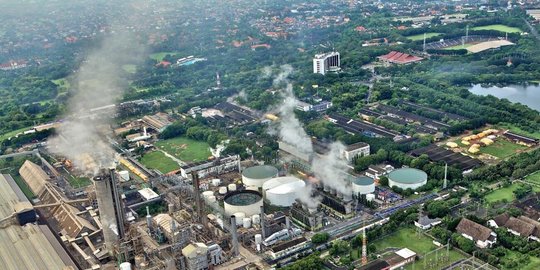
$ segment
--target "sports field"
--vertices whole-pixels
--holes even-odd
[[[447,259],[443,259],[443,255],[446,255],[446,248],[439,250],[437,254],[435,252],[425,255],[429,252],[437,249],[438,247],[433,244],[433,240],[424,234],[417,234],[415,228],[404,228],[389,236],[375,241],[374,244],[376,247],[378,252],[382,251],[388,248],[408,248],[424,258],[417,260],[414,264],[410,264],[405,267],[405,269],[439,269],[452,263],[465,258],[462,254],[452,250],[449,251]],[[426,257],[428,261],[424,261]]]
[[[444,48],[444,50],[455,50],[466,49],[474,44],[465,44],[463,45],[458,45]]]
[[[424,39],[424,34],[416,34],[418,35],[404,36],[408,39],[413,41],[422,40]],[[441,35],[441,33],[429,32],[431,33],[425,33],[427,39],[437,36]]]
[[[165,56],[168,55],[175,55],[179,53],[173,52],[160,52],[158,53],[154,53],[150,55],[150,58],[155,60],[158,61],[162,61]]]
[[[185,137],[178,137],[180,138],[175,138],[157,142],[155,145],[158,149],[162,150],[175,157],[185,162],[194,162],[206,160],[211,156],[210,147],[206,142],[197,141],[189,139]]]
[[[178,169],[181,167],[175,161],[168,157],[163,153],[159,151],[156,151],[145,154],[141,159],[140,162],[145,166],[151,169],[156,169],[163,173],[167,173]]]
[[[481,147],[480,149],[481,153],[485,153],[503,159],[507,157],[511,156],[515,154],[520,150],[524,150],[528,147],[521,145],[502,139],[498,139],[491,145],[485,147]]]
[[[513,27],[508,26],[500,24],[494,24],[492,25],[480,26],[472,28],[472,30],[493,30],[508,33],[517,33],[522,32],[519,28]]]

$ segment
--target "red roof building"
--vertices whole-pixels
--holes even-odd
[[[398,64],[408,64],[421,61],[423,58],[408,54],[395,51],[391,51],[390,53],[378,57],[379,60],[386,62]]]
[[[357,26],[355,29],[355,31],[360,32],[365,32],[367,29],[365,27],[361,26]]]

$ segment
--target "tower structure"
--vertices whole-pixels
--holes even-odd
[[[362,243],[362,265],[366,265],[367,263],[367,239],[366,232],[366,228],[364,225],[362,232],[363,232]]]
[[[449,164],[445,163],[444,179],[443,185],[443,189],[446,189],[447,187],[447,171],[448,165]]]

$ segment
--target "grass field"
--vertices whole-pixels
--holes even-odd
[[[521,129],[520,128],[508,123],[504,123],[504,124],[497,126],[500,128],[504,128],[516,133],[527,136],[533,137],[539,139],[540,139],[540,131],[535,132],[533,133],[525,131]]]
[[[141,159],[140,162],[147,167],[151,169],[156,169],[163,173],[167,173],[179,169],[180,167],[175,161],[168,157],[163,153],[159,151],[156,151],[145,154]]]
[[[158,61],[162,61],[165,56],[168,55],[175,55],[178,53],[174,52],[158,52],[160,53],[155,53],[150,55],[150,58],[155,60]]]
[[[438,248],[433,244],[433,240],[424,234],[417,235],[415,228],[405,228],[389,236],[373,242],[379,252],[387,248],[408,248],[415,252],[422,257],[427,253]],[[448,260],[436,262],[435,258],[436,256],[435,252],[428,255],[424,258],[427,258],[426,267],[424,268],[424,259],[417,260],[414,264],[409,264],[404,269],[439,269],[466,257],[456,251],[450,249]],[[446,253],[446,249],[444,249],[439,251],[438,256],[440,256]],[[429,260],[431,260],[432,264],[428,264]]]
[[[404,36],[408,39],[413,41],[422,40],[423,40],[424,36],[424,34],[417,34],[419,35]],[[441,35],[441,33],[429,32],[431,33],[425,33],[427,39],[437,36]]]
[[[135,74],[137,70],[137,66],[136,65],[126,64],[127,65],[122,65],[122,69],[128,73]]]
[[[532,256],[529,256],[530,260],[528,264],[525,265],[521,265],[517,268],[513,268],[508,270],[517,270],[515,269],[524,270],[535,270],[540,269],[540,258]],[[511,251],[506,255],[509,258],[515,259],[517,256],[515,251]],[[503,267],[502,269],[509,269],[504,267]]]
[[[491,192],[484,197],[487,202],[492,203],[504,200],[505,199],[510,202],[514,200],[515,198],[513,191],[517,189],[518,185],[514,184],[511,185],[511,186],[503,188],[498,189]]]
[[[540,185],[540,172],[536,172],[536,173],[530,175],[525,178],[526,181],[529,182],[534,183],[538,185]]]
[[[54,80],[51,81],[59,87],[60,92],[64,92],[68,90],[71,86],[69,81],[65,78],[60,79]]]
[[[6,133],[0,135],[0,142],[14,136],[19,133],[23,132],[32,128],[33,127],[27,127],[23,128]]]
[[[458,45],[444,48],[444,50],[456,50],[465,49],[473,45],[474,44],[466,44],[462,45]]]
[[[519,28],[506,26],[507,25],[497,24],[492,24],[494,25],[490,25],[475,27],[471,29],[474,30],[492,30],[509,33],[517,33],[522,32]]]
[[[182,137],[177,138],[156,142],[155,145],[156,147],[185,162],[194,162],[206,160],[210,157],[211,153],[209,149],[209,145],[205,142],[197,141]]]
[[[525,146],[521,145],[505,140],[501,139],[497,139],[492,145],[480,148],[481,153],[484,153],[489,154],[502,159],[514,155],[517,151],[522,150],[528,148]]]

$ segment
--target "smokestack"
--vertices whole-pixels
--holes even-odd
[[[197,214],[198,222],[206,226],[203,222],[203,218],[202,203],[199,185],[199,179],[198,172],[194,171],[192,173],[192,177],[195,195],[196,204],[197,210]]]
[[[230,226],[230,231],[232,239],[232,256],[234,256],[235,257],[239,255],[239,246],[237,232],[236,218],[233,214],[230,218],[231,228]]]
[[[260,207],[260,219],[262,239],[266,239],[265,222],[265,218],[264,207],[262,204]]]
[[[173,203],[169,203],[168,206],[168,212],[171,216],[173,214],[174,210],[174,205]]]
[[[449,164],[445,163],[444,177],[443,188],[444,189],[448,188],[447,187],[447,167],[448,169],[447,165]]]
[[[152,218],[149,211],[149,206],[146,206],[147,215],[146,216],[147,225],[149,232],[152,232]]]
[[[147,130],[146,126],[143,126],[143,134],[146,138],[147,134]]]
[[[291,228],[290,220],[288,216],[285,217],[286,222],[286,226],[287,230],[290,230]]]

